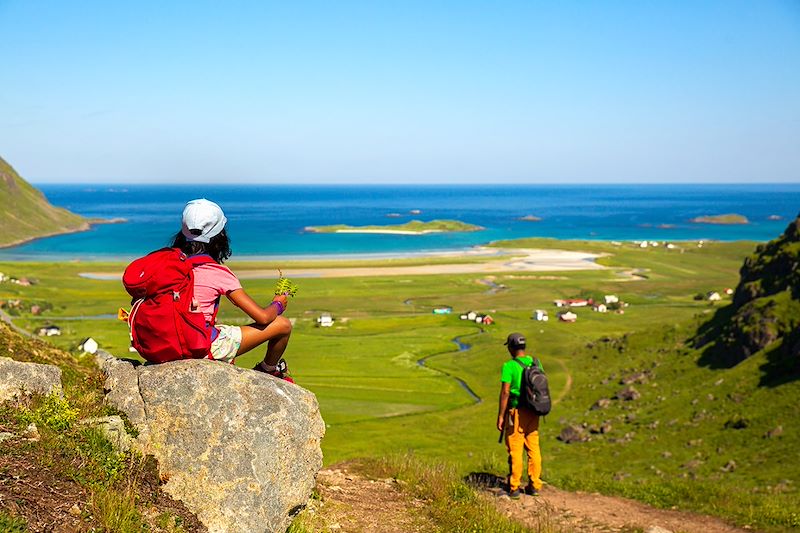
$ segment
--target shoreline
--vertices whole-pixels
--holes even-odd
[[[484,248],[472,251],[472,257],[485,258],[485,261],[462,263],[445,263],[406,265],[349,265],[343,266],[329,265],[294,267],[288,266],[282,269],[283,274],[290,278],[303,278],[318,277],[325,278],[460,274],[471,274],[482,275],[509,272],[515,273],[602,270],[608,269],[595,261],[605,254],[551,249],[515,248],[497,249]],[[258,279],[272,279],[277,277],[276,269],[241,265],[235,269],[238,278],[243,280]],[[121,279],[121,272],[95,272],[79,272],[80,278],[109,281]],[[453,253],[443,256],[429,256],[433,259],[452,257]]]
[[[64,229],[52,232],[18,240],[8,243],[0,244],[0,250],[12,248],[35,241],[52,237],[89,231],[95,225],[117,224],[129,222],[124,218],[116,218],[108,219],[92,218],[85,220],[79,227],[68,229]],[[0,258],[0,261],[4,259]]]
[[[307,254],[234,254],[231,263],[279,262],[314,263],[358,261],[390,261],[395,260],[458,258],[472,258],[482,256],[489,257],[493,255],[501,258],[514,248],[493,245],[503,240],[458,248],[411,251],[315,253]],[[15,245],[0,246],[0,263],[44,263],[59,262],[82,263],[128,263],[146,253],[131,255],[96,255],[89,253],[77,255],[61,252],[25,254],[3,256]],[[558,243],[599,243],[603,244],[624,243],[628,244],[641,242],[645,239],[621,240],[607,239],[571,239],[541,238],[554,243],[553,247],[542,248],[542,250],[565,250],[558,248]],[[687,240],[669,240],[676,245],[696,244],[701,241],[707,243],[717,242],[722,243],[751,242],[755,244],[767,241],[758,241],[747,239],[725,240],[703,238]],[[85,229],[55,234],[60,235],[81,232]],[[27,240],[28,242],[53,236],[49,235]],[[534,249],[521,246],[517,250]]]

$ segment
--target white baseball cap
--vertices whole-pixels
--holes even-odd
[[[182,216],[182,232],[188,241],[194,241],[204,243],[208,243],[211,238],[219,234],[224,228],[227,221],[221,208],[215,203],[205,199],[196,199],[187,203]],[[193,230],[202,232],[196,236],[192,231]]]

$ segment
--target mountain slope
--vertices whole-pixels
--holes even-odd
[[[770,364],[766,381],[779,377],[783,380],[790,374],[800,369],[800,216],[797,217],[778,238],[758,246],[753,254],[746,258],[740,272],[740,281],[734,293],[733,303],[729,308],[721,309],[714,318],[702,329],[698,339],[698,345],[709,345],[703,360],[712,366],[731,367],[768,348]]]
[[[86,230],[90,226],[86,219],[65,209],[52,206],[42,193],[19,176],[15,170],[4,160],[0,157],[0,202],[4,206],[0,213],[0,247],[9,246],[40,237],[63,233]]]

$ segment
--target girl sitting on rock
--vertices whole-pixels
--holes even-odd
[[[235,274],[222,263],[231,256],[229,240],[225,227],[227,220],[221,208],[215,203],[205,199],[189,201],[183,212],[181,230],[174,237],[172,247],[181,249],[187,256],[206,254],[215,261],[194,266],[194,297],[212,332],[211,356],[216,360],[232,363],[236,357],[251,350],[264,343],[268,342],[265,357],[253,369],[293,382],[282,356],[287,346],[292,329],[290,321],[282,315],[288,304],[287,295],[276,295],[268,306],[262,307],[244,290]],[[242,326],[215,324],[216,309],[223,294],[255,322]]]

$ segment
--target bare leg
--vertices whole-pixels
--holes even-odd
[[[263,362],[267,365],[274,366],[280,359],[286,349],[292,329],[291,321],[279,315],[274,321],[266,325],[254,324],[241,326],[242,336],[242,341],[239,349],[237,355],[245,353],[268,341],[268,347]]]

